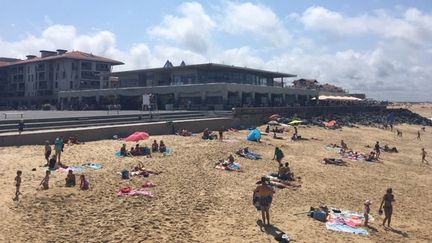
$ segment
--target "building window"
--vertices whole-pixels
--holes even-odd
[[[90,62],[82,62],[81,65],[81,69],[84,70],[91,70],[92,68],[92,63]]]
[[[38,80],[45,80],[45,72],[41,72],[39,73],[38,74]]]
[[[63,71],[62,76],[63,79],[67,78],[66,77],[66,73],[67,72]]]
[[[76,70],[76,66],[75,62],[72,62],[72,70]]]
[[[43,63],[39,63],[37,66],[37,71],[44,71],[45,67],[45,64]]]
[[[74,82],[70,81],[70,89],[73,89],[73,83]]]
[[[101,63],[97,63],[96,66],[96,70],[99,71],[109,71],[109,69],[108,64]]]
[[[57,90],[58,86],[58,82],[55,82],[55,87]]]

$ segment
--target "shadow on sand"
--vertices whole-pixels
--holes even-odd
[[[398,234],[406,238],[410,237],[409,236],[408,233],[400,230],[396,229],[389,227],[391,228],[386,228],[386,230],[390,231],[390,232]]]
[[[262,222],[262,220],[257,220],[257,224],[260,228],[261,231],[267,233],[265,234],[272,235],[275,239],[275,240],[279,241],[280,240],[276,240],[279,238],[284,234],[285,234],[284,232],[275,226],[273,225],[267,225]],[[294,240],[289,240],[292,241]]]

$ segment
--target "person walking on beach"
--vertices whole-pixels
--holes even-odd
[[[386,191],[386,193],[384,196],[380,206],[379,212],[382,212],[382,209],[384,209],[384,213],[385,217],[383,221],[382,225],[385,226],[386,221],[389,228],[390,227],[393,208],[392,203],[395,201],[394,196],[392,193],[392,188],[388,188]]]
[[[421,135],[420,131],[417,131],[417,140],[421,140]]]
[[[16,190],[15,197],[16,198],[12,199],[17,201],[19,199],[19,195],[21,195],[20,188],[21,183],[21,179],[22,171],[18,170],[17,172],[17,176],[15,177],[16,185]]]
[[[61,154],[63,150],[64,145],[64,141],[63,141],[62,137],[57,137],[55,140],[54,144],[54,148],[57,162],[60,163],[61,158]]]
[[[370,200],[366,200],[364,204],[364,218],[365,218],[364,222],[364,226],[367,227],[368,227],[369,217],[370,211],[370,207],[371,203]]]
[[[376,158],[379,159],[380,153],[380,149],[381,149],[378,141],[377,141],[374,148],[376,154]]]
[[[421,152],[422,158],[422,163],[425,162],[427,163],[425,164],[429,164],[429,162],[430,161],[426,160],[427,153],[424,148],[420,149],[423,151]]]
[[[267,220],[267,225],[270,225],[270,216],[269,211],[272,201],[273,195],[275,192],[273,188],[269,185],[266,177],[262,177],[260,183],[261,183],[254,191],[253,198],[254,204],[258,210],[260,210],[262,214],[262,219],[264,224],[266,224],[266,218]]]
[[[52,151],[51,147],[48,140],[46,140],[45,143],[45,158],[47,162],[47,165],[49,165],[50,156]]]
[[[402,137],[402,131],[401,131],[398,129],[396,129],[397,135],[397,137]]]
[[[275,149],[274,156],[273,160],[277,159],[276,160],[280,165],[281,163],[281,162],[284,157],[284,155],[282,151],[279,147],[276,147]]]
[[[23,131],[24,129],[24,121],[22,118],[18,123],[18,131],[20,135]]]
[[[219,131],[219,140],[222,141],[223,141],[223,134],[225,131],[225,127],[223,126],[219,129],[218,133]]]

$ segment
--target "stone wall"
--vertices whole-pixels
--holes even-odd
[[[170,122],[161,122],[145,123],[121,125],[104,126],[80,128],[60,129],[53,130],[33,131],[24,132],[20,136],[17,132],[2,134],[0,134],[0,146],[40,145],[44,144],[47,139],[52,143],[56,137],[63,136],[65,140],[70,136],[74,136],[78,137],[80,141],[92,141],[106,139],[111,139],[115,134],[119,137],[125,137],[137,131],[145,131],[152,135],[172,134],[173,130],[186,129],[192,132],[201,132],[206,128],[216,130],[223,126],[227,128],[238,126],[237,119],[227,118],[209,118],[205,119],[181,120]]]

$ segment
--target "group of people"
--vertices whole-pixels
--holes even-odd
[[[212,131],[207,128],[206,127],[203,131],[202,139],[207,140],[217,140],[219,138],[220,141],[222,141],[224,137],[224,132],[227,130],[223,126],[219,128],[218,132],[219,136]]]

